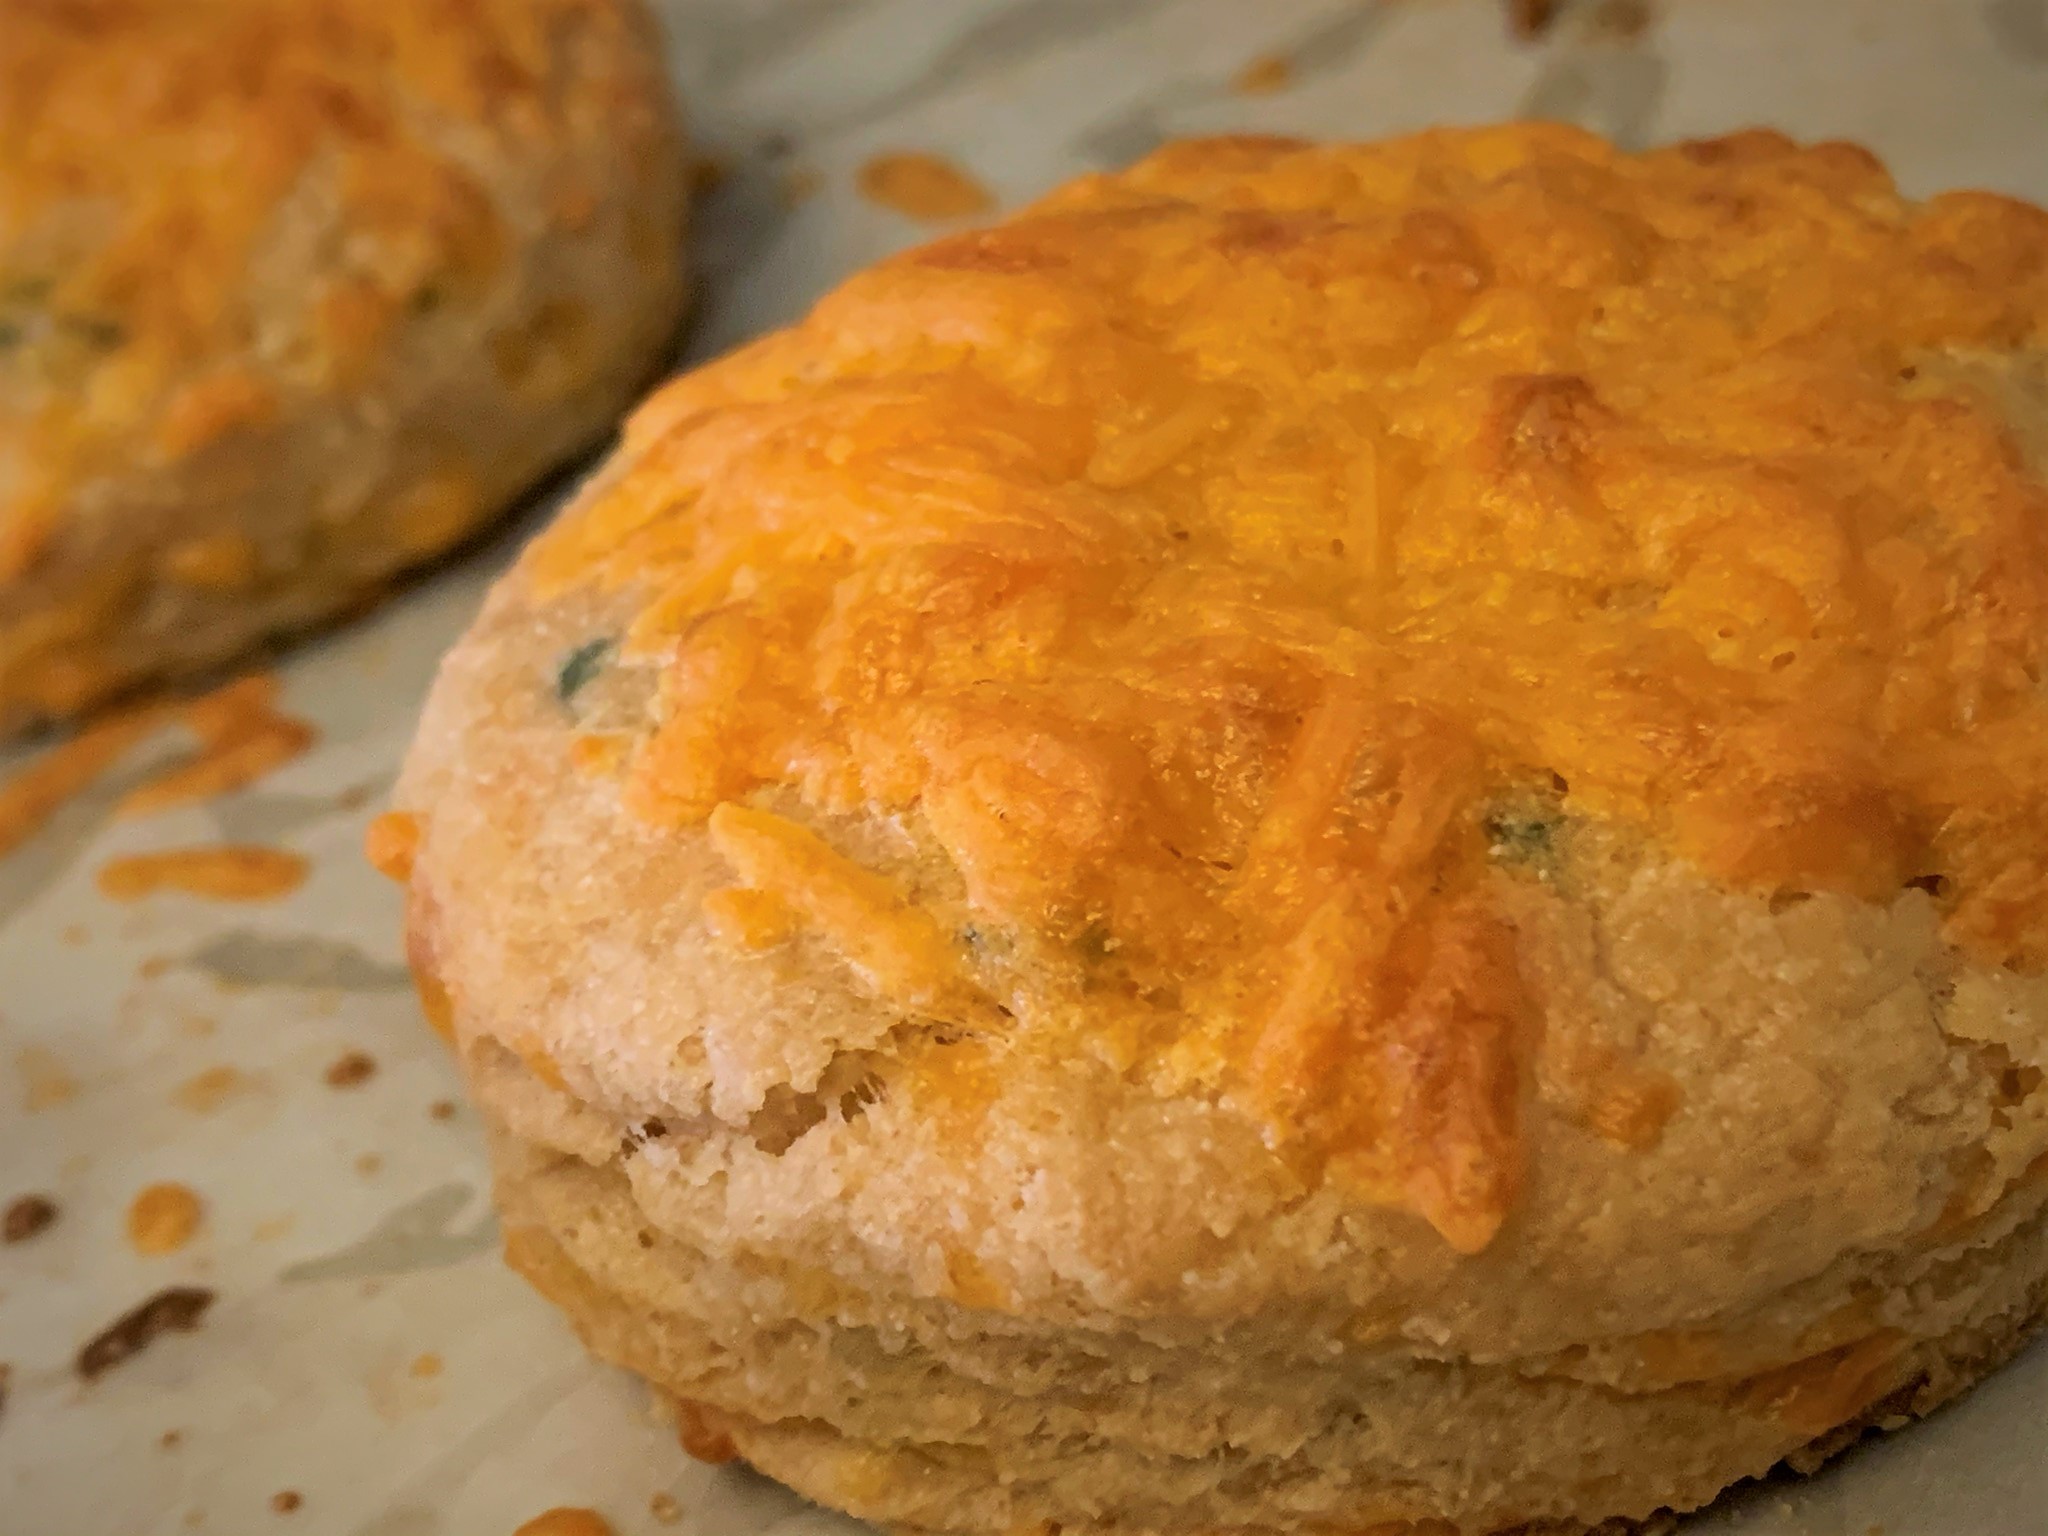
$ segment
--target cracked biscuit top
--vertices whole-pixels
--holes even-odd
[[[728,949],[768,968],[790,943],[822,946],[887,1013],[936,1024],[953,1048],[921,1057],[925,1100],[973,1108],[1023,1058],[1089,1057],[1142,1093],[1207,1100],[1247,1119],[1295,1178],[1421,1215],[1458,1251],[1485,1249],[1516,1200],[1540,1011],[1503,890],[1545,876],[1544,846],[1562,821],[1592,825],[1734,891],[1886,901],[1917,884],[1969,963],[2035,969],[2048,957],[2048,708],[2041,691],[2048,499],[2029,464],[2047,396],[2048,214],[1989,193],[1908,202],[1863,150],[1755,132],[1633,156],[1565,127],[1520,125],[1341,147],[1250,137],[1178,144],[1121,173],[1083,178],[993,228],[938,240],[854,277],[804,321],[669,385],[638,411],[619,456],[512,579],[528,604],[609,606],[630,620],[578,640],[558,681],[566,700],[604,667],[633,669],[649,686],[576,743],[646,836],[703,839],[720,871],[700,918]]]

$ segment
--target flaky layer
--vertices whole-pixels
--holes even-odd
[[[1325,1337],[1303,1347],[1299,1318],[1179,1339],[1035,1328],[967,1308],[922,1309],[875,1296],[850,1306],[764,1262],[706,1253],[658,1226],[617,1172],[500,1136],[496,1156],[511,1262],[567,1312],[591,1347],[698,1407],[760,1467],[827,1503],[888,1524],[952,1531],[1003,1531],[1041,1522],[1105,1529],[1355,1530],[1440,1519],[1467,1536],[1539,1523],[1573,1527],[1701,1505],[1727,1485],[1790,1456],[1810,1466],[1851,1427],[1923,1413],[2003,1359],[2040,1321],[2048,1300],[2048,1226],[2038,1193],[2017,1201],[1913,1274],[1911,1286],[1876,1262],[1825,1301],[1854,1319],[1828,1348],[1768,1335],[1768,1319],[1706,1319],[1690,1341],[1695,1363],[1751,1357],[1750,1367],[1665,1386],[1597,1382],[1587,1357],[1476,1364]]]

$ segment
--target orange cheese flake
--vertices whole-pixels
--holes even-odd
[[[364,850],[367,861],[381,874],[394,881],[404,883],[410,880],[420,838],[420,829],[416,818],[409,813],[392,811],[380,814],[369,823],[365,833]]]
[[[995,985],[990,954],[1029,950],[1007,1049],[1071,1052],[1074,1028],[1117,1029],[1119,1057],[1165,1092],[1212,1091],[1250,1115],[1303,1171],[1424,1215],[1461,1249],[1484,1244],[1516,1191],[1531,1016],[1479,827],[1498,798],[1556,786],[1566,812],[1625,823],[1719,879],[1761,891],[1837,891],[1878,898],[1937,874],[1949,937],[1978,957],[2037,969],[2048,954],[2048,496],[2005,418],[2048,346],[2048,214],[1984,193],[1907,203],[1867,153],[1756,132],[1629,157],[1577,129],[1523,124],[1338,147],[1252,137],[1174,145],[1120,175],[1086,177],[995,228],[945,238],[857,275],[803,322],[665,386],[630,423],[620,473],[536,543],[522,570],[542,600],[586,584],[647,594],[625,645],[663,662],[655,733],[635,745],[623,789],[635,815],[678,832],[704,824],[743,888],[772,894],[898,1005]],[[908,896],[813,832],[842,817],[888,818],[958,872],[961,897]],[[1588,1100],[1587,1120],[1618,1146],[1650,1145],[1677,1100],[1649,1078]],[[930,172],[869,168],[877,187]],[[968,926],[1004,941],[969,954]]]
[[[154,814],[172,807],[235,792],[307,752],[319,736],[310,723],[276,709],[279,682],[270,674],[252,674],[230,683],[183,708],[182,721],[200,741],[197,753],[145,782],[125,796],[115,809],[118,816],[131,817]]]
[[[93,725],[32,761],[0,786],[0,856],[4,856],[34,835],[67,801],[84,790],[132,748],[156,730],[167,716],[160,706],[118,713]]]
[[[963,1018],[985,1015],[991,1006],[966,977],[951,944],[928,912],[908,904],[887,881],[838,854],[811,831],[770,813],[730,803],[718,806],[707,821],[713,843],[748,887],[765,893],[806,918],[833,940],[849,964],[882,993],[937,1018]]]
[[[129,1241],[137,1252],[146,1256],[164,1256],[182,1249],[196,1232],[202,1217],[202,1204],[192,1190],[180,1183],[168,1182],[149,1185],[137,1194],[127,1211],[126,1226]]]
[[[782,899],[767,892],[743,887],[729,887],[708,893],[702,903],[704,916],[714,932],[726,943],[741,949],[766,949],[782,942],[793,930],[793,912]]]
[[[1850,1421],[1889,1391],[1896,1382],[1895,1364],[1906,1351],[1907,1339],[1895,1331],[1885,1330],[1858,1342],[1754,1378],[1745,1385],[1743,1399],[1755,1411],[1767,1413],[1799,1435],[1816,1438]]]
[[[860,166],[855,183],[863,198],[915,220],[936,222],[966,217],[988,211],[995,205],[992,195],[968,173],[945,158],[925,152],[898,152],[875,155]]]
[[[688,1400],[674,1399],[674,1406],[679,1443],[686,1453],[701,1462],[714,1465],[729,1463],[737,1458],[738,1450],[715,1410]]]
[[[1295,71],[1292,61],[1284,55],[1268,54],[1253,58],[1232,77],[1231,88],[1237,93],[1247,95],[1262,95],[1273,94],[1284,90],[1293,83]]]
[[[157,427],[156,448],[168,459],[178,459],[195,452],[238,428],[263,426],[275,416],[279,398],[273,386],[244,370],[229,370],[185,384],[169,397]]]
[[[310,870],[305,857],[287,850],[251,845],[225,845],[160,851],[114,859],[100,870],[97,881],[101,893],[114,901],[131,902],[162,892],[175,892],[218,901],[265,901],[279,898],[299,888]]]

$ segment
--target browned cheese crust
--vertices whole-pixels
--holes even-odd
[[[408,882],[412,957],[494,1134],[513,1259],[612,1357],[689,1402],[700,1429],[827,1503],[915,1529],[1474,1533],[1643,1519],[1934,1404],[2012,1351],[2040,1319],[2048,1260],[2048,959],[2043,436],[2048,214],[1983,193],[1907,202],[1866,152],[1755,133],[1629,157],[1580,132],[1526,124],[1345,147],[1240,139],[1186,144],[860,274],[800,324],[669,385],[638,411],[621,450],[501,586],[442,670],[379,852]]]
[[[682,307],[682,143],[651,18],[632,0],[11,0],[0,28],[0,733],[73,713],[141,680],[190,672],[365,600],[401,571],[452,545],[608,427],[667,351]]]

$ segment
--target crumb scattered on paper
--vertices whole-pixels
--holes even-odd
[[[68,1103],[78,1095],[78,1085],[60,1059],[47,1049],[39,1046],[28,1046],[18,1050],[15,1058],[17,1071],[22,1083],[24,1111],[35,1113]]]
[[[297,1491],[287,1489],[275,1493],[270,1500],[270,1506],[277,1514],[288,1514],[297,1511],[303,1503],[303,1498]]]
[[[97,882],[100,892],[113,901],[132,902],[160,892],[175,892],[220,901],[266,901],[284,896],[303,884],[309,871],[305,857],[287,850],[255,845],[221,845],[167,850],[118,858],[101,868]]]
[[[671,1525],[679,1522],[682,1516],[682,1510],[678,1501],[671,1495],[665,1492],[658,1492],[649,1499],[649,1514],[660,1524]]]
[[[706,153],[693,157],[689,169],[690,188],[693,195],[700,196],[713,192],[729,178],[731,167],[727,157],[714,153]]]
[[[1510,34],[1519,40],[1528,41],[1539,38],[1555,21],[1560,5],[1560,0],[1508,0],[1507,10]]]
[[[195,1331],[215,1299],[215,1293],[206,1288],[184,1286],[167,1288],[133,1308],[81,1347],[74,1362],[78,1376],[89,1382],[144,1350],[165,1333]]]
[[[180,713],[181,721],[199,742],[197,751],[131,790],[115,807],[117,817],[142,816],[237,791],[305,753],[318,739],[318,731],[306,721],[277,710],[278,681],[268,673],[242,677],[187,705]]]
[[[28,1241],[49,1228],[57,1219],[59,1212],[57,1205],[47,1197],[39,1194],[25,1194],[11,1201],[0,1216],[0,1242],[12,1244]]]
[[[872,202],[919,221],[945,221],[985,212],[995,207],[995,199],[975,178],[951,162],[934,154],[913,151],[879,154],[866,161],[857,172],[856,185],[862,196]]]
[[[442,1357],[437,1353],[429,1351],[421,1354],[412,1361],[408,1369],[413,1378],[430,1379],[440,1375],[444,1367]]]
[[[1282,54],[1267,54],[1252,59],[1232,78],[1231,87],[1237,94],[1252,95],[1274,94],[1287,88],[1293,82],[1294,68],[1291,60]]]
[[[126,1226],[131,1247],[144,1256],[163,1256],[179,1251],[191,1240],[201,1221],[202,1206],[198,1196],[188,1187],[176,1181],[151,1184],[138,1193],[127,1211]]]
[[[615,1536],[614,1528],[594,1511],[587,1508],[556,1507],[518,1526],[513,1536]]]
[[[378,1069],[373,1057],[359,1050],[350,1050],[334,1060],[325,1070],[323,1077],[328,1086],[339,1089],[354,1087],[368,1080]]]
[[[211,1114],[227,1102],[252,1088],[253,1082],[234,1066],[217,1064],[194,1075],[175,1087],[171,1096],[174,1103],[194,1113]]]

